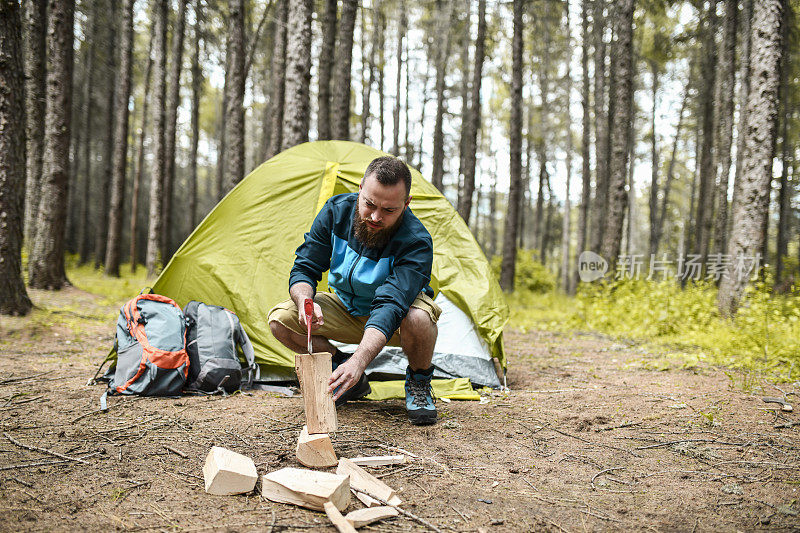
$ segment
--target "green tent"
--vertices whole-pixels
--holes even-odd
[[[277,155],[258,167],[245,178],[215,207],[177,251],[154,285],[154,292],[171,297],[183,306],[192,299],[223,306],[237,313],[252,342],[263,379],[291,379],[294,366],[293,354],[272,337],[267,320],[268,311],[277,303],[288,298],[288,275],[293,263],[295,250],[326,200],[336,194],[356,191],[370,160],[387,154],[359,143],[340,141],[318,141],[296,146]],[[442,194],[412,168],[411,208],[433,236],[434,254],[432,287],[443,312],[434,362],[439,377],[468,377],[476,384],[499,386],[492,356],[505,368],[506,360],[503,349],[502,330],[508,319],[508,309],[501,291],[479,246],[463,221]],[[388,348],[368,367],[368,373],[403,374],[401,349]],[[324,277],[318,290],[328,290]]]

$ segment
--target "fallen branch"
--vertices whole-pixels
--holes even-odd
[[[441,529],[431,523],[420,517],[395,505],[393,505],[373,494],[367,491],[358,489],[351,487],[351,490],[364,494],[377,501],[382,505],[393,507],[395,509],[401,514],[421,524],[438,533],[442,533]]]
[[[12,465],[4,466],[0,467],[0,471],[4,471],[9,470],[52,465],[62,464],[70,462],[69,460],[58,460],[54,461],[42,461],[31,463],[27,463]],[[84,459],[95,456],[100,454],[102,452],[94,452],[81,458]]]
[[[89,464],[88,462],[79,458],[71,457],[48,449],[31,446],[23,444],[17,441],[10,436],[7,432],[3,432],[3,435],[11,442],[19,447],[29,450],[48,454],[65,460],[77,462],[84,464]]]
[[[165,445],[164,444],[164,448],[169,451],[185,459],[189,456],[185,453],[175,448]]]

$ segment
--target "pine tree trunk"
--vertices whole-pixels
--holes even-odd
[[[100,10],[97,5],[97,0],[91,0],[84,6],[88,10],[87,17],[87,24],[88,34],[84,60],[86,67],[83,86],[83,132],[82,159],[84,167],[82,186],[82,192],[74,198],[76,205],[80,205],[80,220],[78,228],[79,258],[79,264],[86,264],[90,260],[91,231],[96,228],[90,225],[91,211],[91,193],[94,188],[92,183],[93,169],[92,163],[93,159],[91,147],[95,135],[94,130],[94,119],[96,112],[93,90],[95,85],[95,65],[96,53],[95,44],[98,40],[98,19]]]
[[[350,140],[350,130],[351,77],[352,57],[355,23],[358,6],[357,0],[343,0],[339,32],[337,36],[336,60],[334,69],[336,82],[332,94],[332,138],[342,140]]]
[[[472,209],[472,200],[475,189],[475,182],[477,155],[477,142],[478,132],[481,127],[481,86],[484,60],[485,55],[486,19],[486,0],[479,0],[478,11],[478,31],[475,44],[475,51],[472,83],[468,111],[465,122],[463,170],[464,181],[463,186],[460,190],[459,207],[459,213],[465,221],[469,221]],[[477,235],[477,226],[472,230]]]
[[[222,199],[226,193],[225,180],[226,173],[225,169],[226,159],[226,127],[225,120],[227,116],[231,66],[230,65],[230,31],[226,35],[225,58],[225,74],[219,112],[216,118],[217,120],[216,132],[217,136],[217,149],[216,196],[218,201]]]
[[[172,37],[171,61],[167,84],[165,133],[164,142],[165,147],[164,198],[163,208],[164,208],[161,242],[161,257],[166,261],[174,248],[172,244],[174,238],[173,223],[173,211],[177,210],[173,206],[173,194],[176,172],[176,144],[177,112],[180,101],[181,73],[183,64],[185,20],[187,0],[179,0]]]
[[[788,32],[789,22],[788,9],[783,12],[782,53],[779,99],[782,105],[780,121],[782,127],[781,136],[781,164],[782,168],[780,178],[779,205],[779,215],[777,229],[775,289],[784,291],[783,282],[785,268],[784,259],[788,254],[788,241],[790,220],[792,216],[790,204],[792,200],[794,185],[790,183],[788,174],[790,146],[790,141],[788,133],[788,124],[792,117],[789,104],[790,94],[788,88],[788,78],[790,66],[789,36]]]
[[[191,70],[192,78],[191,141],[189,160],[189,190],[188,194],[189,200],[188,210],[189,220],[189,232],[193,231],[197,224],[197,206],[198,200],[197,196],[198,182],[197,163],[199,139],[199,123],[200,101],[203,83],[203,72],[201,68],[199,59],[200,51],[200,25],[197,15],[198,6],[195,10],[194,47]],[[265,134],[267,129],[265,126]]]
[[[127,165],[129,113],[128,107],[131,91],[131,81],[133,38],[133,0],[123,0],[120,28],[120,60],[114,92],[115,101],[114,106],[113,164],[110,207],[108,212],[109,224],[105,260],[105,273],[119,278],[119,271],[122,241],[123,201],[125,197],[125,184]]]
[[[401,98],[403,63],[403,44],[407,27],[406,7],[403,0],[399,0],[399,17],[397,41],[397,54],[396,85],[395,104],[393,112],[393,144],[392,153],[399,157],[400,155],[400,137],[399,133],[400,127]]]
[[[623,224],[628,198],[625,188],[628,162],[628,150],[631,133],[630,124],[632,120],[633,75],[632,46],[633,0],[624,0],[616,4],[615,25],[615,40],[612,46],[612,55],[615,59],[612,71],[614,91],[613,97],[614,105],[614,113],[610,135],[611,143],[609,166],[609,185],[608,210],[601,254],[609,263],[610,272],[614,270],[620,251]]]
[[[22,4],[24,9],[24,62],[25,74],[27,154],[24,223],[24,236],[30,247],[35,231],[34,224],[37,218],[37,211],[39,203],[44,143],[44,130],[46,78],[45,66],[46,62],[46,35],[47,17],[46,12],[47,0],[28,0]]]
[[[716,7],[716,0],[712,0],[709,5],[705,31],[704,48],[705,52],[701,65],[701,74],[704,80],[701,91],[701,101],[702,141],[700,157],[700,172],[694,248],[694,253],[699,255],[701,264],[705,265],[707,261],[708,249],[712,234],[716,180],[716,170],[714,166],[714,143],[715,139],[714,118],[714,98],[717,66],[716,49],[714,45],[714,36],[717,30]]]
[[[423,91],[421,108],[419,126],[420,124],[420,134],[418,142],[417,155],[417,162],[415,166],[422,174],[423,170],[423,156],[424,152],[423,147],[426,140],[425,124],[426,116],[426,110],[429,100],[428,82],[431,78],[431,64],[429,56],[426,60],[426,65],[425,76],[423,80],[422,87]]]
[[[445,109],[445,79],[451,47],[451,33],[449,26],[453,11],[454,0],[437,0],[439,18],[437,22],[438,37],[436,87],[437,104],[433,140],[432,173],[431,182],[438,190],[443,192],[444,160],[444,139],[443,124]]]
[[[652,257],[656,252],[656,247],[658,228],[658,200],[659,182],[658,178],[659,172],[659,161],[657,145],[657,136],[656,123],[659,68],[655,60],[650,61],[651,73],[652,107],[651,114],[651,184],[649,194],[649,222],[650,226],[649,243],[649,253]]]
[[[471,12],[472,4],[472,0],[462,0],[464,3],[464,29],[461,38],[462,49],[461,54],[461,118],[462,123],[461,134],[459,140],[459,162],[457,178],[457,190],[458,198],[456,207],[460,210],[460,205],[463,187],[464,167],[465,162],[466,140],[465,134],[466,130],[466,123],[468,119],[469,106],[470,60]]]
[[[108,55],[106,61],[106,130],[104,138],[103,172],[101,178],[101,195],[100,208],[97,213],[95,224],[96,228],[94,256],[95,268],[99,269],[105,261],[109,222],[110,192],[113,172],[114,130],[115,111],[114,106],[115,80],[118,78],[116,52],[116,40],[118,35],[117,24],[119,17],[117,0],[108,0],[107,8],[111,20],[106,23],[105,39],[108,43],[105,51]]]
[[[512,81],[510,91],[511,105],[509,131],[510,145],[510,162],[509,166],[510,178],[508,205],[503,242],[503,256],[501,265],[500,284],[504,291],[510,292],[514,291],[518,218],[519,198],[521,191],[522,157],[522,109],[523,41],[523,14],[524,4],[523,0],[513,0],[512,76]]]
[[[286,149],[301,143],[308,141],[309,119],[309,90],[311,59],[311,28],[312,4],[310,0],[288,0],[287,44],[286,49],[286,77],[285,104],[283,126],[283,137],[282,148]],[[349,75],[347,82],[349,97]],[[337,80],[337,85],[345,80]],[[336,103],[334,94],[334,108]]]
[[[146,137],[149,115],[149,103],[153,62],[152,53],[155,37],[151,36],[148,48],[144,87],[142,97],[142,113],[137,150],[136,166],[134,171],[131,198],[131,209],[129,225],[130,240],[129,257],[132,273],[135,273],[138,258],[137,251],[138,219],[140,192],[144,169],[145,157],[144,141]]]
[[[64,239],[70,168],[69,154],[71,131],[74,6],[74,0],[57,1],[51,0],[48,7],[47,79],[45,129],[45,144],[41,196],[36,225],[37,231],[29,261],[29,285],[35,288],[58,290],[67,282],[64,260]]]
[[[589,0],[581,0],[581,22],[582,42],[581,65],[582,76],[581,97],[583,114],[582,119],[582,134],[581,147],[582,169],[582,182],[581,205],[578,213],[577,244],[576,253],[580,254],[586,249],[588,230],[588,219],[590,211],[591,181],[591,157],[590,153],[591,145],[591,127],[589,93],[590,89],[588,68],[589,52],[588,9]],[[568,293],[574,296],[578,281],[578,267],[572,271]]]
[[[739,108],[739,117],[737,127],[737,156],[735,167],[733,199],[732,204],[736,202],[740,182],[742,158],[741,156],[744,152],[744,132],[747,121],[747,101],[749,97],[751,79],[750,74],[751,27],[753,8],[752,0],[743,0],[742,15],[742,27],[740,32],[741,36],[741,45],[739,75],[740,83],[738,96]],[[728,236],[732,228],[729,226]],[[730,222],[732,217],[728,217]]]
[[[744,144],[740,193],[733,207],[733,227],[729,248],[734,263],[740,258],[754,257],[761,249],[763,236],[761,231],[768,207],[775,131],[775,121],[778,105],[779,66],[782,52],[781,45],[781,31],[783,2],[779,0],[762,0],[754,6],[751,35],[751,89],[747,103],[747,119]],[[721,313],[732,316],[738,309],[749,275],[738,275],[730,269],[727,276],[723,276],[718,294],[717,303]]]
[[[596,179],[594,200],[591,205],[591,228],[590,249],[596,252],[600,249],[607,216],[608,202],[608,171],[609,155],[608,151],[609,139],[609,116],[606,105],[606,46],[603,37],[606,25],[603,15],[604,0],[594,0],[593,21],[592,33],[594,44],[594,103]]]
[[[543,41],[542,56],[539,66],[539,78],[541,103],[539,140],[535,143],[539,167],[539,185],[534,222],[533,234],[534,242],[533,247],[539,250],[542,263],[544,263],[546,253],[545,246],[545,235],[547,231],[544,221],[545,214],[544,197],[545,183],[549,183],[549,175],[547,169],[547,164],[550,118],[549,114],[550,76],[550,47],[551,43],[550,24],[550,2],[545,2],[541,29]]]
[[[379,9],[379,2],[375,2],[372,7],[376,11],[373,15],[373,26],[372,39],[367,62],[361,68],[367,68],[368,72],[362,86],[361,134],[360,137],[360,142],[366,144],[368,137],[369,125],[371,117],[370,104],[371,96],[371,92],[375,77],[375,55],[377,46],[375,38],[377,34],[377,10]],[[362,9],[361,14],[362,48],[365,54],[367,49],[366,36],[366,9]]]
[[[225,169],[224,188],[226,193],[235,187],[244,177],[245,167],[245,152],[244,145],[245,123],[245,115],[243,106],[246,78],[245,66],[244,5],[243,0],[234,0],[229,3],[229,61],[227,102],[224,126],[225,150]]]
[[[571,114],[571,103],[572,83],[570,65],[567,61],[565,77],[566,106],[564,112],[564,120],[567,138],[565,159],[566,167],[566,177],[564,207],[564,213],[562,223],[561,272],[561,289],[568,293],[570,282],[570,232],[571,220],[570,185],[571,185],[573,145]],[[564,7],[568,40],[571,46],[570,8],[569,0],[566,0]]]
[[[154,7],[154,66],[153,76],[155,81],[153,99],[153,133],[152,137],[153,155],[153,164],[150,183],[149,220],[146,259],[147,275],[153,276],[161,266],[164,258],[160,256],[163,218],[163,194],[165,163],[165,148],[164,144],[165,124],[166,71],[167,15],[168,0],[155,0]]]
[[[283,122],[285,103],[286,73],[286,54],[288,11],[288,0],[276,0],[276,19],[274,45],[271,68],[272,84],[269,106],[271,110],[270,133],[270,143],[264,160],[271,158],[282,150],[283,140]]]
[[[493,258],[497,253],[497,242],[498,240],[496,219],[497,207],[497,178],[496,167],[494,172],[492,174],[492,180],[490,189],[489,206],[489,229],[488,257]]]
[[[378,10],[376,14],[378,21],[377,35],[379,60],[377,68],[378,76],[379,123],[380,142],[379,146],[380,150],[384,150],[385,133],[384,97],[385,93],[384,72],[386,63],[385,58],[385,41],[386,19],[382,9],[382,2],[378,2]]]
[[[717,123],[717,142],[714,165],[719,177],[717,192],[717,210],[714,225],[714,252],[720,254],[725,253],[727,247],[728,227],[728,191],[731,160],[731,151],[733,128],[735,76],[736,21],[738,9],[738,0],[723,0],[725,5],[724,30],[721,46],[719,77],[718,83],[719,93],[715,99],[717,103],[716,111]]]
[[[23,241],[26,168],[26,125],[25,74],[23,63],[20,9],[16,0],[1,0],[0,5],[0,315],[25,315],[31,310],[32,304],[27,294],[21,271],[21,254]]]
[[[319,55],[318,72],[318,139],[323,140],[331,139],[331,75],[334,65],[337,23],[337,0],[325,0],[325,11],[322,18],[322,41]]]
[[[678,144],[683,126],[684,115],[689,95],[689,90],[684,92],[675,133],[670,160],[667,170],[667,174],[665,179],[664,190],[661,202],[660,209],[656,225],[655,243],[651,254],[657,254],[664,231],[664,227],[666,219],[667,206],[669,205],[669,201],[671,188],[674,178],[675,160],[676,162]]]

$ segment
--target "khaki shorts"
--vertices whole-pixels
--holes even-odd
[[[353,316],[347,310],[339,298],[334,293],[320,292],[314,296],[315,302],[320,305],[324,321],[323,325],[313,331],[313,335],[320,335],[328,339],[349,344],[357,344],[361,342],[368,317]],[[307,332],[304,326],[299,323],[297,307],[293,300],[289,299],[280,303],[271,309],[268,316],[268,322],[276,321],[296,333],[305,336]],[[442,310],[425,292],[421,292],[410,306],[427,312],[434,325],[438,320]],[[392,346],[400,346],[399,328],[386,344]]]

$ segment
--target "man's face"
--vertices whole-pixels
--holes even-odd
[[[369,247],[378,248],[385,246],[396,230],[401,221],[404,210],[409,204],[411,197],[406,197],[405,184],[401,181],[394,185],[383,185],[372,174],[363,179],[359,190],[357,215],[354,225],[356,237],[364,244]]]

